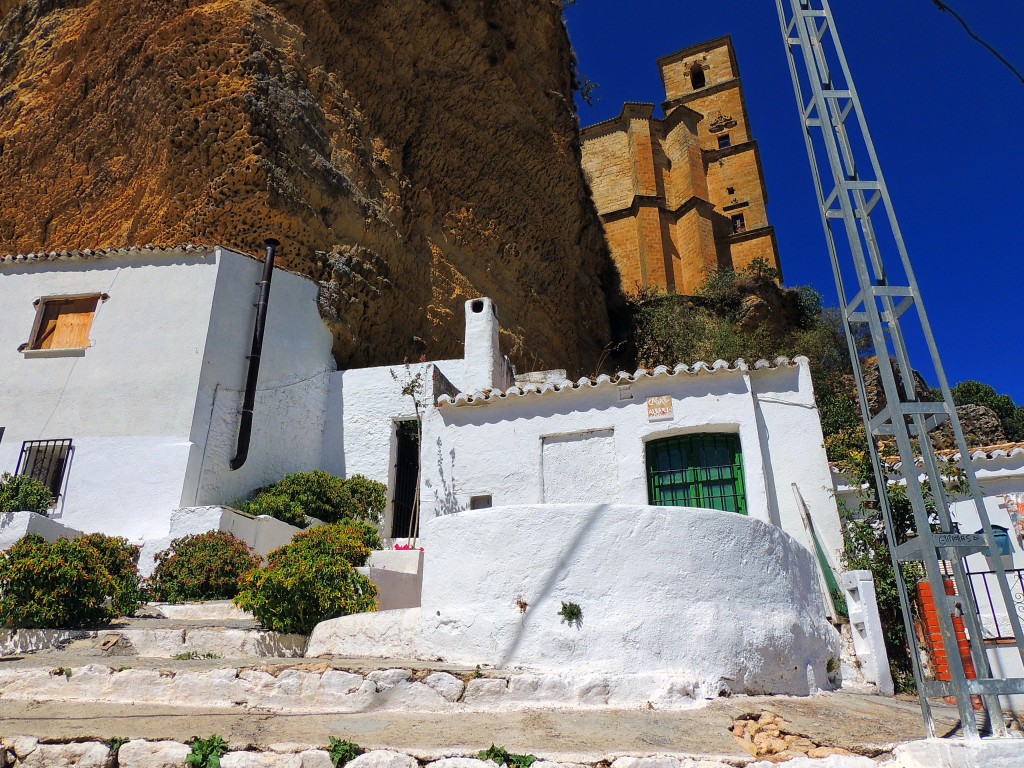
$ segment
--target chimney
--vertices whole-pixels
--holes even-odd
[[[495,388],[504,388],[506,381],[506,364],[499,347],[499,326],[496,307],[489,298],[482,297],[465,302],[466,319],[464,356],[463,391],[470,392]]]

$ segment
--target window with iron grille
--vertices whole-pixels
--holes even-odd
[[[51,491],[55,500],[60,497],[65,477],[66,470],[72,447],[72,439],[52,439],[54,440],[23,441],[16,474],[31,477],[45,484]]]
[[[660,506],[687,506],[747,514],[741,451],[738,435],[722,433],[705,433],[693,435],[684,435],[651,441],[646,447],[649,504]]]

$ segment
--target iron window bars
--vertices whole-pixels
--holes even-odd
[[[27,441],[23,442],[16,471],[17,475],[28,476],[41,482],[49,488],[55,501],[60,498],[68,460],[71,454],[72,446],[72,439],[53,439],[49,440]]]

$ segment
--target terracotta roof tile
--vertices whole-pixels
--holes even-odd
[[[108,258],[146,253],[178,253],[209,252],[218,246],[188,243],[172,246],[160,246],[156,245],[130,246],[107,248],[64,249],[60,250],[33,252],[25,254],[16,254],[0,255],[0,265],[29,262],[86,259]]]
[[[481,405],[519,397],[556,394],[610,385],[620,385],[633,383],[646,379],[655,379],[665,377],[695,376],[723,372],[741,372],[792,367],[808,362],[805,357],[790,358],[780,357],[773,361],[759,360],[750,367],[742,358],[730,363],[720,359],[711,364],[701,361],[690,366],[680,364],[671,369],[666,366],[659,366],[653,369],[640,369],[632,373],[620,372],[612,376],[584,377],[575,382],[568,379],[558,383],[516,385],[504,390],[492,389],[460,393],[455,396],[443,395],[438,399],[437,407],[454,406]]]

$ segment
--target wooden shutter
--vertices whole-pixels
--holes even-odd
[[[53,342],[57,327],[57,322],[60,310],[60,306],[59,302],[45,302],[43,310],[43,315],[34,341],[32,345],[32,349],[47,349],[54,348]]]
[[[98,299],[94,297],[50,300],[46,301],[33,349],[66,349],[85,348],[89,346],[89,335]]]

